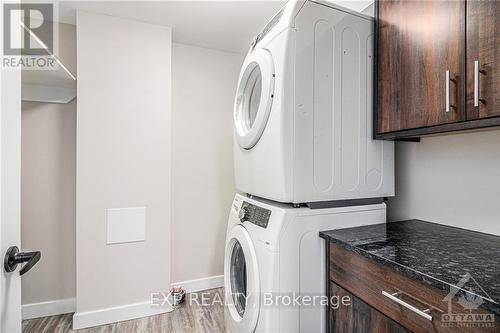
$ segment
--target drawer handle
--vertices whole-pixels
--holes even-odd
[[[391,294],[384,291],[382,291],[382,294],[386,297],[406,308],[427,319],[431,321],[433,320],[433,317],[426,312],[430,312],[430,309],[421,310],[405,302],[396,296],[400,294],[400,292],[398,292]]]

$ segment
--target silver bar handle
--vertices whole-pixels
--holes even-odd
[[[382,294],[393,301],[410,310],[421,316],[426,319],[430,320],[431,322],[434,318],[426,312],[430,312],[430,309],[421,310],[405,302],[396,296],[400,294],[401,293],[396,293],[392,294],[382,291]]]
[[[479,105],[479,61],[477,60],[475,61],[474,62],[474,107],[478,107]]]
[[[445,112],[450,112],[450,74],[449,70],[446,70],[445,77]]]

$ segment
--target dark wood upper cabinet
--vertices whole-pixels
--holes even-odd
[[[378,126],[379,132],[388,132],[430,126],[462,120],[461,84],[464,77],[463,73],[464,31],[465,14],[464,1],[403,1],[391,0],[379,2],[378,10],[379,18],[379,30],[378,41],[379,45],[378,60],[379,122]]]
[[[375,6],[376,21],[375,28],[375,52],[376,56],[375,91],[375,138],[386,139],[410,138],[428,134],[500,125],[500,61],[500,1],[416,0],[377,0]],[[474,106],[475,86],[477,91],[476,100],[478,106]],[[477,59],[477,71],[474,70]]]
[[[500,1],[467,1],[467,119],[473,119],[484,118],[496,116],[500,116]]]

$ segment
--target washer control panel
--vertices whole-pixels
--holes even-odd
[[[268,224],[271,214],[271,210],[266,209],[249,203],[244,201],[239,212],[238,216],[241,222],[245,222],[247,221],[261,227],[266,228]]]

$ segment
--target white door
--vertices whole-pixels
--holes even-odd
[[[224,269],[225,298],[230,318],[230,331],[241,332],[253,332],[256,327],[260,309],[260,286],[256,253],[249,234],[245,228],[240,225],[235,225],[229,232],[226,242]]]
[[[1,68],[0,73],[0,105],[1,109],[0,118],[0,170],[1,174],[0,181],[0,244],[2,264],[0,276],[0,332],[11,333],[21,332],[21,279],[18,272],[8,272],[4,270],[3,260],[8,248],[12,245],[20,247],[20,176],[21,100],[21,74],[19,70]],[[0,36],[3,36],[3,24],[0,24],[2,32]],[[3,57],[3,41],[2,44],[2,53]],[[3,16],[3,7],[1,17]]]
[[[0,119],[0,244],[2,264],[0,278],[0,332],[11,333],[21,332],[21,276],[32,268],[39,260],[41,256],[40,252],[20,252],[20,194],[21,146],[21,74],[19,70],[0,69],[0,104],[1,108]]]
[[[21,69],[1,67],[0,72],[0,256],[2,263],[0,277],[0,333],[16,333],[21,332],[21,275],[28,271],[40,258],[40,252],[20,253],[20,185],[21,163]],[[11,24],[11,42],[20,45],[21,35],[21,24]],[[0,25],[0,36],[4,36],[5,27],[2,21]],[[5,55],[3,39],[0,43],[1,56]],[[4,8],[2,0],[0,12],[0,17],[4,17],[3,12]]]
[[[259,140],[266,126],[271,108],[274,91],[274,85],[275,77],[273,60],[271,54],[266,49],[257,49],[248,54],[243,64],[239,79],[236,95],[234,109],[234,122],[236,138],[239,145],[245,149],[251,149]]]

